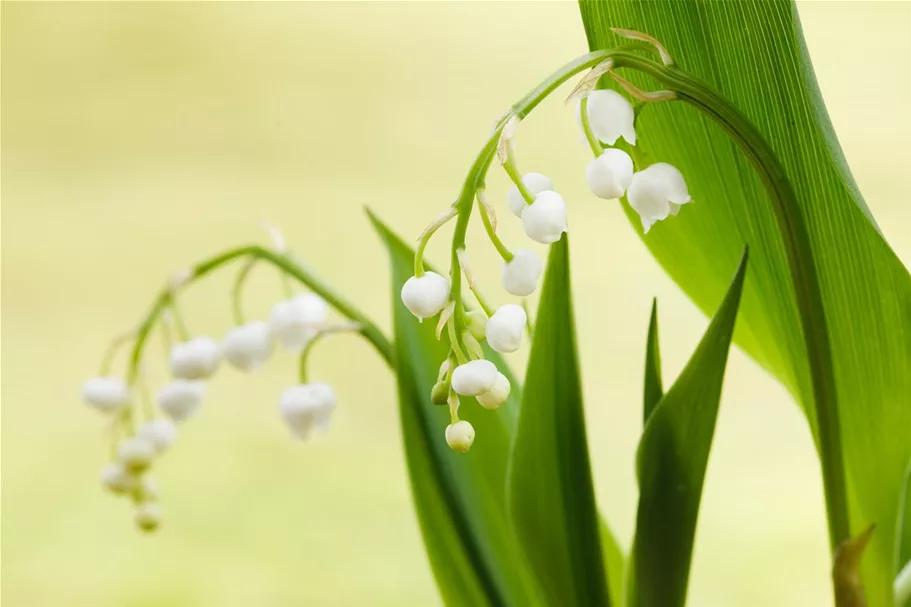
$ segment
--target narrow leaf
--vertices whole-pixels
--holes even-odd
[[[646,424],[654,408],[664,395],[662,383],[660,353],[658,334],[657,307],[657,299],[653,299],[647,338],[644,392],[643,420]]]
[[[519,541],[543,590],[548,605],[565,607],[610,605],[589,461],[575,340],[570,283],[568,237],[564,237],[551,247],[527,372],[523,402],[510,463],[508,486],[509,512]]]
[[[850,173],[828,117],[807,52],[795,4],[788,0],[746,0],[734,2],[612,0],[579,3],[590,48],[610,48],[625,42],[610,31],[613,26],[646,32],[662,42],[682,69],[711,84],[744,113],[772,147],[794,187],[800,209],[810,229],[809,244],[813,250],[831,347],[850,505],[851,529],[858,531],[874,521],[878,526],[862,564],[868,603],[877,607],[893,607],[892,586],[899,557],[899,509],[911,452],[911,374],[908,361],[911,350],[911,276],[880,233]],[[739,253],[744,242],[753,244],[750,276],[744,294],[736,342],[786,386],[803,407],[815,438],[815,406],[811,389],[808,361],[782,240],[761,183],[746,158],[719,126],[681,102],[651,105],[636,124],[639,145],[651,160],[671,163],[683,171],[695,203],[682,209],[679,216],[656,226],[643,240],[660,264],[705,313],[710,311],[728,284],[724,262]],[[623,73],[635,84],[648,89],[654,82],[633,73]]]
[[[403,437],[413,496],[428,556],[444,601],[451,606],[526,605],[534,602],[535,590],[506,518],[504,494],[509,446],[516,423],[521,392],[503,360],[494,352],[487,350],[485,355],[509,378],[513,388],[508,402],[495,412],[484,410],[472,399],[464,399],[459,414],[476,428],[475,443],[467,454],[458,454],[449,449],[443,436],[449,419],[448,408],[430,404],[430,392],[441,364],[448,352],[448,341],[437,341],[432,322],[419,323],[402,304],[399,295],[402,285],[412,274],[413,250],[371,213],[371,220],[388,248],[392,267],[394,328],[397,356],[396,366]]]
[[[745,250],[727,293],[698,346],[678,378],[654,409],[644,429],[637,453],[637,470],[640,493],[632,561],[634,569],[630,604],[651,607],[676,607],[685,603],[691,557],[702,488],[715,427],[726,363],[740,301],[749,253]]]

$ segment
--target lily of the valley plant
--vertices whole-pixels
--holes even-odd
[[[327,430],[338,399],[335,388],[308,376],[308,361],[322,337],[347,330],[364,336],[397,376],[406,450],[418,516],[442,595],[450,605],[683,605],[702,486],[713,436],[726,360],[742,298],[745,303],[747,350],[759,343],[755,306],[770,278],[785,291],[791,315],[777,318],[792,330],[801,374],[789,378],[803,402],[819,453],[829,521],[835,601],[841,605],[903,605],[911,592],[909,521],[900,488],[890,511],[866,507],[842,422],[846,417],[835,361],[845,344],[832,339],[833,305],[826,298],[825,252],[811,231],[829,228],[808,222],[803,192],[761,130],[738,107],[678,64],[660,41],[639,31],[613,29],[613,43],[565,64],[507,110],[469,168],[454,202],[429,223],[412,250],[374,216],[370,216],[390,251],[396,300],[394,336],[386,336],[365,314],[294,258],[275,229],[271,248],[253,245],[228,250],[171,277],[135,331],[115,341],[97,376],[84,383],[83,398],[109,420],[112,431],[111,458],[100,471],[103,487],[132,503],[137,527],[148,532],[160,527],[163,515],[152,473],[156,460],[179,445],[179,425],[189,423],[205,400],[206,384],[226,365],[249,374],[283,351],[300,357],[299,371],[275,406],[296,440]],[[680,105],[733,142],[765,192],[749,201],[754,215],[770,218],[764,229],[732,231],[740,255],[719,256],[716,267],[728,289],[712,289],[715,315],[684,371],[665,391],[661,370],[656,307],[648,324],[643,403],[644,430],[636,458],[640,495],[633,545],[622,551],[595,508],[589,465],[573,323],[567,235],[572,206],[608,200],[625,208],[650,247],[689,225],[707,225],[718,212],[748,225],[752,218],[722,211],[727,201],[702,196],[711,185],[674,162],[677,152],[662,154],[663,133],[642,126],[670,105]],[[579,128],[593,157],[572,176],[520,170],[513,137],[534,109],[574,78],[579,80],[568,96],[567,128]],[[203,276],[239,263],[233,298],[236,323],[221,336],[194,335],[179,308],[180,294]],[[255,265],[269,265],[281,275],[286,291],[266,319],[249,320],[242,307],[243,286]],[[486,234],[502,266],[500,288],[476,283],[469,261],[489,259],[491,251],[469,251],[465,239],[473,220]],[[160,331],[167,345],[170,382],[152,387],[145,378],[146,351],[153,331]],[[448,272],[428,270],[423,255],[429,241],[453,223]],[[531,353],[523,387],[504,360],[530,339]],[[490,200],[485,193],[489,173],[500,169],[511,184],[506,200]],[[556,184],[573,179],[584,180],[593,197],[567,202]],[[499,220],[521,222],[527,241],[506,244],[497,233]],[[115,352],[129,347],[125,373],[114,372]],[[589,27],[597,29],[599,10],[583,7]],[[536,316],[524,298],[541,291]],[[749,246],[751,271],[749,293],[744,291]],[[539,245],[551,247],[546,272]],[[867,515],[872,512],[891,512],[891,521]],[[777,358],[760,359],[774,371]]]

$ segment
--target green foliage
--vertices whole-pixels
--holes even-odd
[[[870,605],[892,606],[892,581],[899,564],[898,522],[906,469],[911,458],[911,277],[881,235],[851,177],[825,111],[808,58],[794,6],[786,0],[747,0],[743,2],[645,2],[618,0],[610,2],[581,2],[581,11],[591,49],[610,48],[623,42],[609,31],[615,26],[645,31],[659,39],[680,64],[718,89],[753,122],[774,150],[794,186],[800,210],[809,228],[809,245],[814,254],[831,347],[850,502],[851,531],[856,534],[874,521],[878,526],[863,561],[864,582]],[[668,273],[705,312],[726,289],[728,266],[747,242],[751,245],[751,272],[744,291],[736,340],[756,361],[773,373],[801,403],[818,441],[808,362],[782,240],[761,183],[742,154],[719,127],[683,103],[666,103],[647,108],[637,124],[640,144],[650,159],[670,162],[683,171],[696,204],[685,207],[674,221],[657,225],[644,241]],[[647,89],[654,85],[645,78],[627,74],[634,83]]]
[[[657,300],[655,299],[652,306],[648,331],[646,353],[646,359],[643,401],[643,423],[647,423],[655,407],[663,397],[664,393],[662,384],[660,354],[660,349],[658,335],[657,306]]]
[[[429,559],[444,601],[452,606],[527,605],[535,595],[506,517],[503,495],[510,444],[520,404],[521,390],[502,359],[494,351],[486,350],[486,355],[509,379],[513,386],[508,402],[495,412],[483,410],[471,399],[465,398],[459,414],[476,428],[477,437],[470,451],[463,455],[450,450],[444,438],[444,431],[449,421],[448,408],[430,404],[430,394],[441,363],[449,353],[448,341],[436,339],[433,321],[420,323],[406,310],[399,297],[402,285],[412,274],[413,250],[371,213],[371,220],[389,250],[392,270],[394,329],[397,356],[396,367],[404,445],[415,505]]]
[[[745,251],[726,295],[694,353],[674,384],[653,408],[647,420],[637,453],[637,470],[640,493],[630,578],[629,605],[672,607],[684,604],[701,493],[715,426],[725,368],[741,296],[748,256]],[[654,306],[649,331],[649,353],[646,376],[654,375],[659,364],[655,310]],[[650,405],[646,391],[645,409],[649,411]]]

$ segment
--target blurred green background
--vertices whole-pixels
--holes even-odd
[[[319,349],[312,375],[334,384],[341,400],[330,435],[303,445],[290,439],[277,414],[277,396],[295,380],[295,360],[280,355],[254,377],[223,369],[214,380],[202,413],[182,428],[177,446],[157,465],[166,520],[152,538],[133,531],[130,507],[102,492],[96,478],[109,450],[105,421],[79,401],[80,383],[94,372],[109,338],[137,323],[166,275],[220,249],[265,238],[259,223],[266,218],[282,228],[294,250],[386,327],[390,310],[385,254],[361,212],[367,204],[409,239],[451,200],[494,118],[554,68],[588,49],[573,3],[180,4],[132,3],[2,4],[2,499],[2,602],[11,606],[438,605],[411,504],[390,373],[367,346],[350,337],[335,337]],[[635,512],[634,451],[640,430],[641,377],[650,298],[658,295],[666,378],[678,372],[707,323],[641,247],[618,207],[587,195],[582,174],[589,154],[559,95],[541,107],[523,128],[516,145],[520,167],[548,172],[569,201],[587,414],[598,499],[616,532],[628,544]],[[830,605],[825,523],[818,468],[806,422],[782,389],[739,352],[733,352],[703,500],[690,592],[692,605]],[[911,3],[816,3],[800,4],[807,40],[828,107],[855,176],[882,229],[906,263],[911,260],[908,160],[911,154]],[[230,323],[230,271],[199,284],[183,301],[193,331],[221,335]],[[476,226],[470,245],[477,278],[497,303],[503,302],[495,254]],[[282,293],[275,275],[258,269],[246,298],[249,314],[264,315]],[[497,174],[490,185],[507,243],[525,242],[505,206],[505,180]],[[445,260],[445,236],[431,245],[431,259]],[[153,363],[152,378],[163,380],[162,365]],[[526,352],[511,357],[521,370]]]

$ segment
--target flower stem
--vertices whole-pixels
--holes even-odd
[[[316,344],[328,335],[343,332],[360,332],[362,326],[357,323],[348,323],[350,324],[335,325],[326,327],[316,332],[307,342],[301,352],[299,359],[299,383],[304,384],[308,383],[307,363],[311,352]]]
[[[791,182],[773,150],[752,123],[732,105],[706,85],[676,67],[666,67],[643,57],[622,53],[614,56],[617,68],[628,67],[651,76],[676,93],[678,98],[694,106],[716,122],[737,142],[760,177],[769,195],[768,199],[783,242],[807,356],[813,395],[815,420],[828,515],[830,547],[833,551],[850,536],[848,503],[834,367],[825,312],[817,269],[807,227]]]
[[[477,193],[478,201],[478,206],[484,228],[490,240],[503,260],[507,263],[511,262],[514,257],[513,253],[508,249],[496,233],[490,215],[490,210],[488,206],[483,200],[483,190],[479,189]]]
[[[378,327],[357,308],[338,294],[309,270],[286,256],[257,245],[248,245],[229,250],[197,264],[193,269],[191,275],[184,286],[188,285],[226,264],[239,258],[252,257],[269,263],[278,268],[284,274],[299,281],[325,300],[342,315],[360,325],[359,333],[371,343],[380,355],[390,366],[394,365],[394,347]],[[137,332],[131,356],[128,378],[129,383],[133,384],[138,376],[144,345],[151,331],[169,303],[172,292],[171,286],[167,286],[159,293]]]
[[[585,136],[591,150],[595,157],[599,157],[604,151],[603,147],[598,139],[594,134],[591,127],[587,106],[588,102],[588,96],[581,98],[580,105],[580,118]]]
[[[241,268],[236,277],[232,290],[232,298],[234,321],[237,326],[241,326],[245,324],[245,316],[243,312],[242,299],[243,288],[251,272],[257,261],[257,258],[251,256]]]

